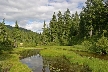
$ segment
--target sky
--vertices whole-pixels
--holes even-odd
[[[0,0],[0,23],[5,17],[5,21],[6,25],[16,26],[15,25],[15,21],[17,20],[19,27],[25,28],[29,30],[31,30],[35,32],[42,32],[42,30],[44,19],[46,22],[46,24],[49,24],[49,22],[51,19],[54,12],[58,13],[58,11],[61,11],[63,14],[67,9],[67,8],[69,9],[72,14],[73,14],[77,11],[79,13],[81,12],[82,8],[85,4],[86,0]]]

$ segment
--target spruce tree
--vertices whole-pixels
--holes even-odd
[[[58,17],[57,26],[58,24],[57,29],[57,33],[60,46],[61,45],[63,45],[63,38],[62,40],[63,36],[63,33],[64,29],[63,31],[64,25],[64,21],[63,16],[60,10],[57,15]]]
[[[103,0],[87,0],[86,5],[85,9],[84,7],[81,13],[80,14],[80,20],[81,18],[80,23],[80,35],[84,37],[84,36],[88,37],[92,35],[99,35],[103,33],[101,32],[105,29],[106,31],[107,27],[106,29],[107,25],[106,18],[107,20],[107,18],[105,14],[106,14],[106,10],[102,1]]]
[[[45,20],[44,23],[42,30],[43,28],[42,39],[43,45],[48,45],[48,44],[50,41],[50,37],[49,30],[47,29],[49,29],[46,25]]]
[[[57,35],[57,21],[56,16],[54,11],[54,13],[52,19],[49,24],[50,29],[51,41],[51,42],[56,43],[57,43],[58,40]]]
[[[70,34],[71,22],[70,10],[68,9],[67,9],[64,14],[64,19],[63,32],[63,38],[62,36],[64,44],[65,45],[69,45],[69,41],[71,40],[69,34]]]
[[[19,29],[19,27],[17,21],[15,22],[15,26],[13,30],[13,36],[14,40],[13,38],[14,42],[14,47],[18,47],[18,42],[21,42],[21,36],[20,32],[21,32]]]
[[[11,42],[8,38],[8,33],[6,32],[5,19],[3,19],[3,22],[0,22],[0,51],[3,50],[8,50],[12,48],[10,48],[11,46]]]
[[[7,33],[6,33],[4,20],[3,18],[3,22],[0,22],[0,41],[3,42],[7,39]]]

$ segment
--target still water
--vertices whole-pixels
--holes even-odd
[[[73,62],[73,64],[69,62],[70,61],[66,59],[65,56],[61,57],[57,57],[53,58],[47,57],[44,58],[38,54],[36,55],[34,55],[30,57],[27,57],[23,59],[21,59],[21,62],[28,65],[28,67],[32,69],[33,72],[92,72],[92,71],[88,66],[82,65],[77,64],[79,63],[75,64]]]
[[[33,71],[34,72],[50,72],[49,67],[47,66],[45,67],[43,63],[43,60],[42,55],[41,57],[38,53],[37,55],[33,55],[33,56],[22,59],[21,58],[21,62],[28,65],[28,67],[32,69]]]
[[[57,57],[43,57],[39,54],[40,50],[34,50],[36,49],[32,50],[33,49],[29,50],[26,50],[20,53],[21,56],[20,61],[25,64],[30,68],[31,68],[33,72],[92,72],[92,70],[88,67],[90,66],[84,65],[80,65],[77,63],[70,63],[70,62],[65,56]]]

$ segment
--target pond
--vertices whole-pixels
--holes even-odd
[[[28,65],[28,67],[32,69],[33,71],[34,72],[44,72],[43,70],[47,71],[46,72],[50,72],[48,67],[44,67],[46,68],[42,67],[45,66],[43,64],[43,60],[42,55],[41,57],[38,53],[37,55],[33,55],[33,56],[22,59],[21,58],[21,62]]]
[[[24,63],[24,64],[28,65],[29,68],[31,68],[33,72],[92,72],[91,69],[89,69],[89,67],[87,65],[78,65],[78,63],[75,64],[71,64],[68,59],[67,60],[65,56],[61,56],[61,57],[43,57],[39,54],[40,53],[34,50],[34,55],[31,55],[31,56],[27,56],[28,54],[25,52],[27,55],[24,55],[23,53],[22,55],[27,56],[27,57],[21,58],[21,60],[20,60],[22,63]],[[33,51],[31,51],[31,53],[33,53]],[[29,51],[29,54],[30,54],[30,51]],[[24,53],[24,52],[23,52]]]

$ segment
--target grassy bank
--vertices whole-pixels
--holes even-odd
[[[9,55],[5,54],[1,54],[3,55],[0,55],[1,67],[2,68],[1,71],[2,72],[2,71],[5,72],[3,71],[7,72],[9,69],[9,72],[31,72],[31,70],[25,65],[21,63],[19,59],[19,55],[15,54],[7,54]]]
[[[28,66],[24,64],[21,63],[19,57],[20,57],[20,53],[26,50],[31,49],[38,49],[36,48],[16,48],[11,51],[3,51],[1,55],[0,53],[0,72],[5,72],[3,71],[8,72],[6,71],[13,72],[32,72],[30,68],[28,68]]]
[[[89,69],[92,69],[93,72],[108,72],[108,61],[99,59],[97,58],[91,58],[83,56],[83,57],[77,54],[72,51],[65,50],[61,49],[58,50],[58,48],[54,48],[50,49],[52,48],[48,48],[44,50],[43,50],[40,52],[42,56],[48,57],[52,57],[63,56],[63,55],[72,63],[78,63],[80,65],[84,65],[82,64],[87,65],[91,68]]]

